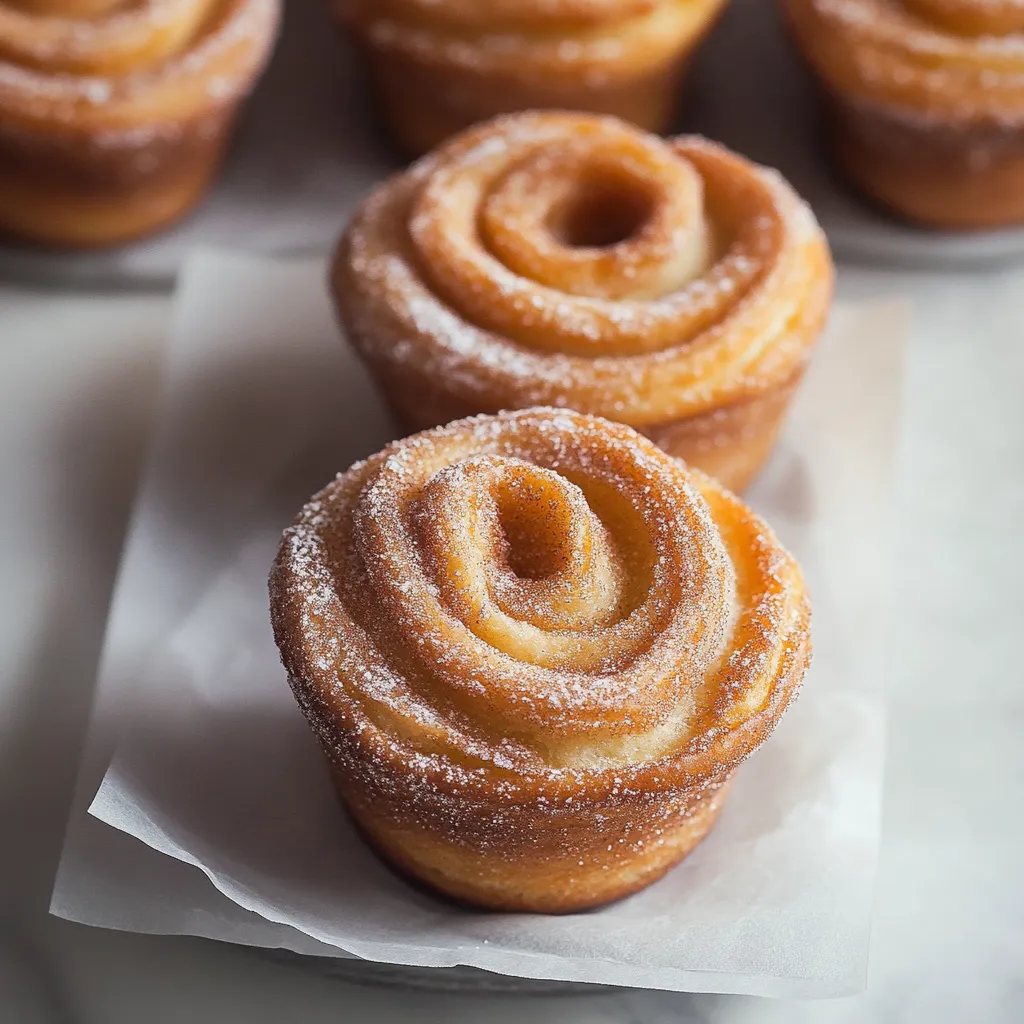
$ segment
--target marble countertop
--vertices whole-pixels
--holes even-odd
[[[1024,1020],[1024,698],[1019,651],[1024,507],[1024,275],[927,276],[843,270],[839,289],[844,297],[908,293],[917,303],[894,529],[891,593],[890,732],[883,844],[868,988],[862,996],[826,1002],[786,1003],[749,998],[632,993],[587,996],[466,998],[358,987],[273,963],[244,950],[197,940],[149,938],[101,932],[52,919],[45,913],[74,778],[109,597],[158,377],[161,335],[170,310],[167,298],[76,296],[0,289],[0,565],[0,874],[0,1019],[16,1022],[137,1022],[405,1021],[729,1022],[1005,1022]]]

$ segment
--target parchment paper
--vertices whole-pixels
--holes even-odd
[[[244,943],[423,966],[471,965],[507,975],[680,990],[787,996],[839,995],[861,989],[866,965],[872,885],[879,838],[884,722],[885,543],[892,459],[897,440],[906,310],[898,303],[838,307],[771,465],[749,497],[802,561],[812,590],[816,657],[802,696],[769,742],[742,769],[716,831],[693,855],[652,888],[608,909],[563,917],[485,914],[460,909],[409,888],[378,863],[356,837],[338,807],[316,745],[291,697],[270,636],[265,580],[279,532],[310,492],[352,461],[378,448],[394,433],[365,376],[341,343],[331,320],[319,263],[281,265],[251,257],[204,252],[185,267],[156,440],[126,554],[103,662],[97,721],[82,785],[117,745],[86,822],[72,821],[52,908],[63,917],[125,929],[200,934]]]

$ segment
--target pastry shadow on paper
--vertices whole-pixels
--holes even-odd
[[[168,838],[211,867],[225,873],[233,883],[274,903],[275,892],[285,906],[297,895],[372,913],[375,906],[387,907],[391,914],[398,900],[426,926],[433,914],[483,913],[450,901],[394,872],[371,851],[341,806],[320,749],[299,712],[286,701],[243,708],[192,699],[178,706],[173,702],[138,712],[125,729],[125,738],[114,764],[118,786],[127,790],[144,815],[160,822]],[[771,741],[754,756],[756,763],[742,766],[717,828],[674,872],[688,872],[692,886],[718,885],[720,855],[756,858],[757,844],[786,828],[786,819],[794,810],[789,801],[751,798],[743,779],[758,777],[757,789],[792,794],[796,778],[814,777],[829,760],[831,737],[826,728],[818,745],[795,754],[790,744]],[[651,903],[633,898],[616,904],[616,920],[643,919],[651,914]],[[171,690],[180,671],[170,662],[160,689]],[[280,687],[286,689],[285,673],[280,669]]]
[[[131,736],[114,765],[144,811],[153,810],[169,836],[210,865],[214,864],[245,888],[272,899],[275,888],[314,897],[318,886],[330,885],[321,895],[350,906],[373,904],[383,893],[390,899],[400,889],[411,910],[427,914],[444,906],[436,896],[409,884],[384,865],[363,841],[341,806],[321,751],[296,707],[293,714],[281,708],[226,709],[206,705],[201,716],[164,713],[136,717],[127,730]],[[296,798],[296,778],[301,778],[303,792]],[[287,686],[281,669],[281,687]]]
[[[813,520],[815,512],[815,496],[811,470],[799,454],[782,438],[762,471],[743,495],[744,499],[756,510],[768,507],[771,511],[764,516],[785,544],[787,532],[804,527]]]
[[[162,540],[172,552],[179,548],[200,566],[227,566],[248,539],[264,531],[284,530],[308,499],[338,473],[388,443],[398,430],[369,391],[370,385],[361,378],[353,383],[335,351],[307,352],[298,360],[284,346],[276,352],[233,357],[209,366],[201,378],[178,390],[178,403],[173,416],[175,436],[156,439],[162,471],[152,486]]]

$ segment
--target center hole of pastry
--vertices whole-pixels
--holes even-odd
[[[582,182],[581,187],[571,199],[567,200],[561,210],[555,210],[549,223],[553,235],[566,246],[576,248],[609,248],[636,236],[650,219],[655,209],[651,196],[636,184],[627,181],[601,180]]]
[[[526,580],[543,580],[563,573],[572,565],[576,518],[571,502],[567,502],[563,487],[543,474],[515,475],[503,482],[497,495],[498,522],[504,542],[506,563],[513,575]]]

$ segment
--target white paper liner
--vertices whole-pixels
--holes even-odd
[[[648,891],[597,912],[559,917],[474,913],[412,890],[379,864],[355,836],[337,804],[316,744],[294,705],[270,637],[265,580],[279,531],[311,491],[351,461],[382,446],[392,431],[370,385],[333,327],[319,264],[283,266],[253,258],[209,253],[196,256],[186,268],[157,437],[126,555],[104,656],[97,724],[87,769],[100,767],[114,731],[121,738],[86,822],[73,820],[54,897],[53,911],[72,919],[139,931],[184,932],[251,944],[425,966],[469,965],[515,976],[669,989],[801,997],[851,993],[862,987],[866,964],[872,883],[878,846],[884,721],[881,660],[885,533],[898,419],[906,312],[900,303],[838,307],[769,469],[749,497],[803,562],[814,600],[815,661],[803,694],[767,745],[742,768],[717,829],[691,857]],[[213,886],[177,862],[199,866]]]

